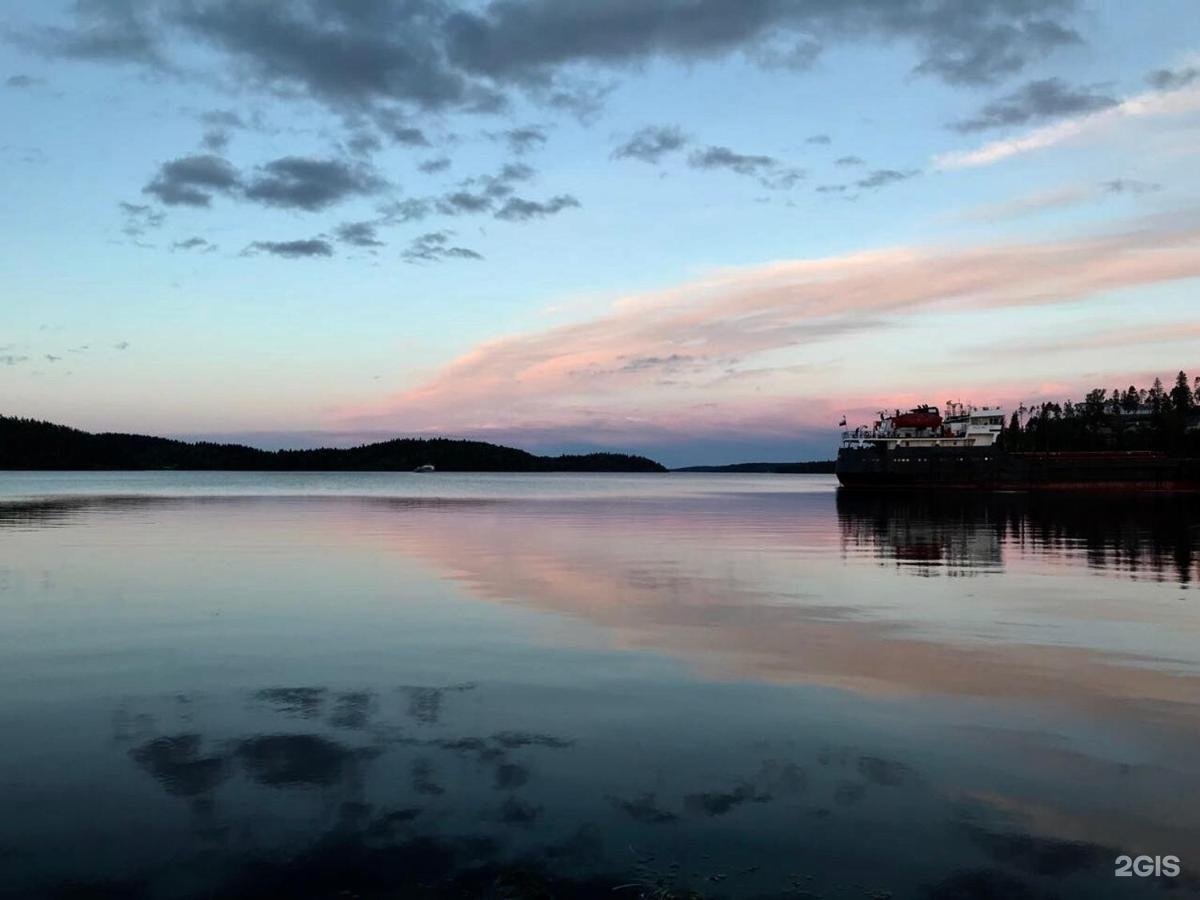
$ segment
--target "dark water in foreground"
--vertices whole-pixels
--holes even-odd
[[[988,898],[1197,896],[1200,886],[1200,498],[966,496],[849,498],[821,476],[560,476],[0,474],[0,897],[613,897]],[[1178,877],[1113,877],[1120,854],[1180,857]]]

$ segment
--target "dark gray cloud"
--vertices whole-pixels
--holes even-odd
[[[15,74],[5,79],[4,83],[6,87],[16,89],[27,89],[39,86],[45,83],[44,79],[39,78],[25,74]]]
[[[448,259],[482,260],[484,258],[478,253],[462,246],[452,245],[451,240],[454,233],[449,231],[438,231],[424,234],[413,239],[408,248],[402,254],[402,259],[409,263],[430,262],[438,262]]]
[[[831,137],[827,134],[815,134],[805,139],[805,143],[815,145],[830,145],[832,141]]]
[[[841,166],[860,166],[865,164],[865,161],[860,157],[853,155],[846,156],[842,156],[835,160],[835,164]]]
[[[118,205],[124,216],[125,221],[122,230],[127,236],[136,237],[143,235],[146,231],[159,228],[165,221],[165,212],[148,205],[120,202]]]
[[[1019,0],[977,0],[971,3],[931,4],[922,0],[844,0],[840,2],[801,3],[761,0],[733,3],[722,0],[621,0],[600,4],[586,0],[494,0],[481,10],[452,13],[446,23],[448,57],[461,70],[513,83],[548,78],[556,68],[578,62],[621,67],[655,57],[696,60],[776,46],[781,35],[798,35],[806,45],[863,36],[886,40],[903,39],[915,43],[921,58],[916,70],[953,83],[984,83],[1012,73],[1057,47],[1080,41],[1076,32],[1051,16],[1072,12],[1073,0],[1032,3]],[[810,63],[816,51],[806,47],[804,61]]]
[[[493,136],[504,141],[508,146],[511,152],[518,154],[523,154],[531,151],[545,144],[548,139],[544,129],[534,124],[505,130]]]
[[[266,205],[310,211],[318,211],[353,196],[376,194],[386,186],[386,182],[370,167],[362,163],[352,163],[335,159],[318,159],[290,156],[274,160],[261,166],[254,178],[245,185],[243,192],[246,198]]]
[[[383,144],[380,138],[373,132],[365,129],[361,129],[352,133],[346,142],[347,148],[356,156],[367,156],[382,149]]]
[[[531,180],[536,174],[532,168],[522,163],[507,163],[494,175],[481,176],[467,181],[466,185],[474,184],[480,186],[489,196],[502,197],[511,194],[516,184]]]
[[[609,94],[616,89],[616,84],[611,82],[600,83],[592,82],[565,85],[560,77],[555,88],[547,91],[539,91],[536,85],[529,89],[534,98],[547,106],[570,114],[583,124],[590,124],[598,117]]]
[[[557,213],[568,208],[577,208],[581,205],[576,198],[570,195],[558,195],[543,202],[531,201],[511,196],[495,214],[495,218],[508,221],[526,221],[536,218],[543,218]]]
[[[906,170],[902,171],[893,169],[877,169],[869,173],[866,177],[855,182],[856,186],[865,189],[876,189],[907,180],[920,175],[919,170]]]
[[[122,351],[127,350],[131,345],[130,341],[122,340],[116,342],[112,345],[114,349]]]
[[[1119,194],[1127,193],[1136,195],[1155,192],[1161,190],[1161,184],[1142,181],[1134,179],[1119,178],[1101,183],[1101,187],[1106,193]]]
[[[213,153],[221,153],[226,149],[230,141],[231,135],[227,130],[214,128],[205,131],[202,137],[201,144],[208,150]]]
[[[773,190],[789,190],[806,177],[803,169],[782,166],[780,161],[771,156],[742,154],[723,146],[709,146],[695,150],[688,156],[688,163],[692,168],[708,170],[719,169],[727,169],[741,175],[755,177],[763,187]]]
[[[229,143],[234,130],[242,130],[250,127],[240,114],[232,110],[213,109],[201,113],[200,119],[206,127],[201,142],[204,147],[211,152],[219,154],[225,150]]]
[[[176,61],[190,58],[196,44],[220,55],[221,72],[235,72],[240,82],[285,98],[307,95],[340,113],[372,118],[399,140],[407,138],[386,123],[408,111],[496,111],[507,105],[506,93],[516,87],[536,102],[586,115],[600,103],[609,86],[595,79],[596,68],[626,70],[659,58],[695,63],[740,53],[762,65],[800,67],[810,64],[824,45],[856,41],[903,42],[916,48],[916,71],[953,83],[981,84],[1009,76],[1057,48],[1080,41],[1070,24],[1077,0],[976,0],[967,4],[921,0],[749,0],[737,3],[721,0],[505,0],[471,3],[442,0],[375,0],[347,3],[320,0],[268,3],[221,0],[77,0],[69,23],[20,36],[26,45],[47,54],[118,63],[132,63],[184,77],[210,77]]]
[[[793,72],[800,72],[811,68],[820,55],[823,46],[814,39],[804,36],[789,39],[782,36],[776,40],[767,39],[763,44],[749,48],[747,55],[763,68],[769,70],[787,70]]]
[[[652,164],[657,164],[665,154],[678,150],[688,143],[688,137],[676,126],[646,126],[637,131],[613,151],[612,156],[618,159],[625,158],[638,160]]]
[[[532,168],[522,163],[504,164],[497,173],[469,178],[459,182],[457,190],[445,194],[435,200],[434,205],[438,211],[445,215],[466,215],[490,212],[498,201],[512,195],[517,184],[528,181],[537,174]]]
[[[397,224],[421,220],[427,217],[432,211],[432,205],[429,200],[420,198],[408,198],[403,200],[393,201],[383,206],[380,210],[383,222],[387,224]]]
[[[223,158],[210,154],[180,157],[162,165],[158,174],[142,191],[147,194],[153,195],[166,205],[209,206],[214,193],[229,193],[240,187],[240,177],[233,165]]]
[[[431,145],[423,130],[414,126],[399,126],[386,132],[395,142],[410,147],[427,147]]]
[[[854,182],[838,184],[823,184],[813,188],[817,193],[839,195],[848,200],[856,199],[857,195],[850,193],[854,188],[866,190],[875,190],[911,179],[920,175],[921,171],[917,169],[902,170],[892,169],[876,169]]]
[[[445,194],[436,200],[436,209],[443,214],[452,216],[468,214],[475,214],[490,211],[494,202],[494,198],[485,193],[474,193],[464,190],[460,190]]]
[[[1159,69],[1147,74],[1147,80],[1150,85],[1159,90],[1173,90],[1187,86],[1200,79],[1200,67],[1190,66],[1185,68],[1175,69]]]
[[[219,193],[274,207],[318,211],[354,196],[377,194],[388,185],[370,165],[335,159],[321,159],[293,156],[278,158],[259,166],[251,178],[246,178],[227,160],[213,153],[179,158],[164,164],[157,175],[143,190],[168,205],[210,206],[213,195]]]
[[[322,257],[329,257],[333,255],[333,249],[326,240],[319,238],[312,238],[278,242],[274,241],[256,241],[251,244],[243,251],[243,255],[251,255],[261,252],[290,259]]]
[[[364,221],[340,224],[335,231],[336,237],[341,242],[360,247],[376,247],[385,245],[378,238],[375,223]]]
[[[157,15],[158,11],[142,0],[77,0],[72,7],[74,21],[67,27],[56,26],[46,27],[25,36],[25,42],[32,48],[48,55],[101,62],[141,64],[157,70],[166,70],[172,67],[163,51],[162,42],[163,21]]]
[[[1048,119],[1060,116],[1090,112],[1116,105],[1118,101],[1111,96],[1099,92],[1092,86],[1073,87],[1058,78],[1048,78],[1030,82],[1014,92],[985,104],[975,117],[951,123],[950,127],[959,132],[968,133]]]
[[[175,242],[171,246],[173,250],[198,250],[208,252],[216,249],[216,246],[204,238],[196,236],[187,239]]]
[[[738,153],[725,146],[709,146],[692,152],[688,158],[688,164],[694,168],[705,169],[725,168],[739,174],[756,176],[777,166],[778,162],[775,158],[763,155],[750,155]]]
[[[544,106],[584,113],[597,108],[613,85],[605,80],[657,60],[700,62],[741,54],[760,65],[807,65],[823,45],[852,41],[901,42],[916,49],[917,70],[954,83],[985,83],[1011,74],[1059,46],[1078,41],[1070,26],[1076,0],[985,0],[956,4],[923,0],[614,0],[369,0],[353,3],[307,0],[284,4],[214,0],[77,0],[63,23],[17,38],[47,54],[129,64],[217,84],[231,79],[280,101],[314,100],[332,110],[344,125],[348,159],[312,159],[292,155],[241,172],[219,154],[246,120],[232,109],[203,112],[205,152],[166,162],[143,190],[166,206],[210,207],[214,196],[225,195],[279,208],[317,211],[352,197],[378,194],[388,185],[372,167],[352,162],[380,148],[381,138],[417,147],[443,142],[440,113],[498,110],[512,93]],[[436,210],[446,215],[490,214],[513,221],[549,213],[566,194],[541,202],[514,196],[517,178],[496,175],[477,178],[441,196],[407,201],[397,220],[416,220]],[[694,148],[688,163],[699,169],[727,170],[757,179],[768,188],[791,189],[804,175],[770,156],[739,153],[723,145]],[[676,129],[661,127],[639,131],[614,151],[614,156],[654,162],[688,143]],[[542,126],[525,125],[498,132],[515,153],[535,148],[547,139]],[[196,68],[199,59],[216,60],[211,72]],[[811,135],[809,142],[828,142],[827,135]]]
[[[412,122],[411,118],[395,108],[385,108],[375,111],[374,118],[376,124],[384,134],[392,139],[395,143],[409,147],[429,147],[431,143],[423,130]]]
[[[448,157],[442,156],[423,161],[418,165],[418,169],[425,174],[435,174],[447,170],[451,165],[451,161]]]
[[[975,85],[993,83],[1022,70],[1033,60],[1043,57],[1056,48],[1083,43],[1079,34],[1070,27],[1048,18],[1037,18],[1041,14],[1075,9],[1075,2],[1011,3],[993,2],[958,4],[948,7],[926,7],[926,18],[918,13],[917,19],[924,19],[922,30],[929,25],[924,41],[926,59],[915,68],[916,73],[933,75],[950,84]]]
[[[302,90],[337,109],[357,108],[378,113],[385,128],[397,112],[395,104],[402,103],[433,111],[450,107],[486,107],[500,102],[496,91],[478,79],[470,79],[447,64],[438,42],[444,11],[442,4],[423,0],[375,0],[359,3],[334,3],[327,0],[306,0],[292,4],[219,2],[215,0],[192,0],[172,5],[172,24],[191,37],[199,38],[237,60],[251,78],[272,91]],[[401,124],[387,129],[397,140],[405,140]]]
[[[760,177],[759,182],[765,187],[772,190],[789,190],[806,177],[804,170],[796,168],[781,168],[772,171]]]

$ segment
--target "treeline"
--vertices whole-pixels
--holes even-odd
[[[29,419],[0,416],[0,469],[65,470],[159,470],[343,471],[410,471],[422,465],[433,465],[440,471],[549,472],[666,472],[661,464],[641,456],[613,453],[598,453],[549,457],[485,442],[443,439],[398,439],[351,448],[266,451],[235,444],[189,442],[139,435],[105,433],[94,434],[60,425]]]
[[[1149,450],[1200,457],[1200,377],[1190,382],[1186,373],[1180,370],[1169,390],[1157,377],[1151,387],[1139,389],[1133,384],[1124,389],[1093,388],[1082,401],[1049,402],[1030,407],[1021,406],[1014,411],[1003,432],[1002,441],[1006,449],[1023,451],[1090,450]]]

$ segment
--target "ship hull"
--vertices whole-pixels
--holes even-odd
[[[1159,453],[1123,452],[1007,453],[997,447],[888,447],[881,445],[862,448],[841,448],[834,471],[843,487],[854,489],[931,488],[989,490],[1117,490],[1160,491],[1200,490],[1200,460],[1173,458]]]

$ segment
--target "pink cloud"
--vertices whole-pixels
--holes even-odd
[[[815,260],[796,260],[725,271],[663,291],[620,299],[608,313],[586,320],[486,341],[449,363],[426,382],[378,401],[342,410],[342,425],[473,435],[530,432],[593,439],[599,436],[668,439],[713,433],[793,434],[801,427],[828,427],[844,412],[857,413],[956,396],[955,388],[968,394],[974,380],[955,386],[929,365],[952,351],[955,333],[979,338],[970,321],[981,310],[1059,304],[1110,291],[1200,276],[1200,228],[1153,223],[1117,233],[1072,240],[952,248],[902,247]],[[956,316],[942,346],[913,347],[913,370],[878,369],[861,348],[910,321],[944,313]],[[1029,384],[987,386],[996,397],[1031,396],[1038,382],[1032,371]]]

